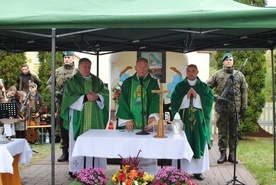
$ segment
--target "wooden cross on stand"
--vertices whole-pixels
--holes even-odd
[[[171,91],[167,90],[163,90],[163,84],[161,83],[159,83],[159,86],[160,90],[152,90],[152,93],[158,93],[160,94],[159,109],[159,117],[157,131],[157,135],[156,135],[153,137],[160,138],[164,138],[168,137],[164,135],[164,121],[166,120],[163,120],[163,93],[168,93]]]

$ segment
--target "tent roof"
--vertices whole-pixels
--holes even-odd
[[[96,0],[90,1],[86,0],[78,1],[72,0],[62,1],[48,0],[47,2],[40,0],[18,1],[12,0],[1,4],[0,29],[0,50],[20,52],[27,51],[50,51],[52,42],[51,31],[52,27],[56,29],[56,50],[63,50],[88,51],[111,51],[115,52],[124,51],[149,50],[163,50],[179,52],[188,52],[200,50],[241,49],[270,49],[275,47],[276,27],[276,8],[264,8],[249,6],[230,0],[208,0],[204,1],[200,0],[176,0],[172,1],[162,0]]]

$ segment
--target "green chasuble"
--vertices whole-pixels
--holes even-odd
[[[104,100],[104,108],[100,109],[96,101],[91,102],[87,101],[84,104],[82,111],[74,110],[73,113],[73,126],[74,140],[80,135],[86,131],[90,129],[105,129],[109,118],[109,91],[102,81],[102,80],[92,74],[91,73],[91,78],[84,78],[78,71],[67,83],[64,89],[63,97],[61,107],[61,111],[60,115],[63,120],[63,127],[69,131],[69,120],[70,122],[69,114],[69,110],[70,106],[78,100],[81,96],[86,94],[91,91],[98,94],[102,95]]]
[[[211,139],[210,128],[210,119],[212,107],[214,99],[213,94],[210,88],[198,78],[196,84],[192,86],[189,85],[187,78],[186,78],[176,86],[172,94],[171,99],[171,109],[173,117],[178,111],[184,124],[184,129],[189,143],[194,153],[193,158],[199,159],[204,155],[204,151],[207,141],[210,150]],[[200,96],[202,109],[198,109],[190,105],[190,108],[180,109],[183,99],[191,87],[193,87],[197,93]]]
[[[141,91],[141,86],[136,74],[133,75],[133,76],[126,79],[123,83],[121,89],[121,93],[119,99],[119,104],[116,116],[117,117],[121,119],[130,120],[134,120],[135,124],[134,130],[135,129],[141,129],[142,123],[142,117],[141,110],[142,112]],[[159,97],[160,97],[158,93],[153,93],[150,91],[155,90],[159,90],[159,87],[156,79],[152,78],[149,73],[143,80],[143,104],[145,113],[145,117],[144,119],[145,127],[147,124],[147,120],[149,115],[155,113],[159,113]]]

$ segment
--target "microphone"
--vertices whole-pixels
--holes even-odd
[[[140,85],[143,86],[143,77],[139,77]]]

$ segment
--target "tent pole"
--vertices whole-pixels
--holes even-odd
[[[55,68],[56,60],[55,62],[56,42],[56,29],[54,28],[52,28],[51,39],[52,37],[52,42],[51,55],[52,59],[51,66],[51,72],[52,76],[51,83],[51,121],[51,185],[55,185],[55,110],[54,112],[55,108]]]
[[[99,51],[96,52],[97,56],[96,54],[97,58],[97,77],[99,77]]]
[[[275,128],[276,130],[275,125],[276,127],[275,122],[275,76],[274,69],[275,71],[274,65],[273,48],[271,48],[271,62],[272,78],[272,95],[273,111],[273,128],[274,144],[274,171],[276,171],[276,137]]]

